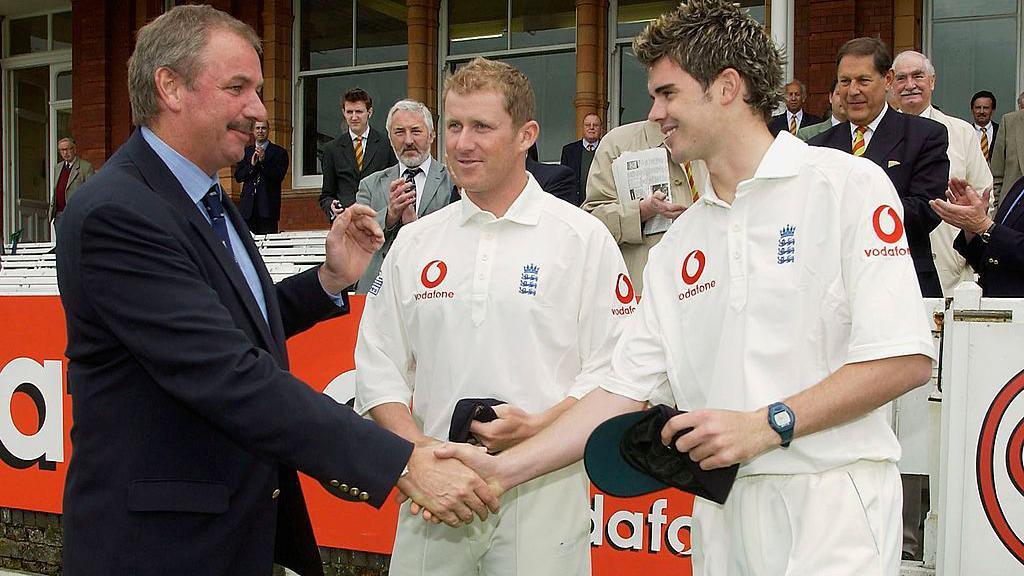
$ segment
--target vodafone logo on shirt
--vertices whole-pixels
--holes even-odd
[[[420,282],[426,290],[422,292],[418,292],[414,293],[414,300],[451,299],[454,297],[454,292],[441,289],[437,289],[444,281],[447,275],[447,266],[445,262],[441,260],[432,260],[425,265],[422,270],[420,276]]]
[[[631,315],[635,310],[634,302],[638,300],[635,294],[635,290],[629,278],[626,274],[620,273],[617,278],[616,282],[615,291],[616,297],[623,306],[611,309],[612,316],[620,316]]]
[[[904,256],[911,254],[908,247],[895,245],[904,237],[904,226],[896,210],[891,206],[883,204],[876,208],[872,216],[872,228],[877,238],[885,243],[881,246],[864,249],[866,257],[881,257]]]
[[[688,287],[680,293],[678,297],[680,301],[684,300],[703,293],[715,287],[716,282],[713,280],[698,284],[702,276],[706,266],[706,255],[700,250],[692,250],[683,260],[680,272],[684,287]]]

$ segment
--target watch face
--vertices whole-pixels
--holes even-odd
[[[773,415],[774,421],[777,427],[784,428],[790,426],[792,423],[792,419],[787,411],[781,411]]]

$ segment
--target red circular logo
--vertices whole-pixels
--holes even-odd
[[[685,284],[690,285],[694,284],[701,276],[705,267],[706,258],[703,252],[699,250],[694,250],[685,257],[681,269],[681,276]],[[691,260],[696,260],[696,270],[692,275],[688,272]]]
[[[421,273],[421,282],[423,286],[429,289],[435,288],[442,283],[446,276],[447,270],[446,264],[440,260],[433,260],[424,267]],[[436,268],[437,272],[436,276],[432,281],[430,278],[430,272],[431,268]]]
[[[627,305],[633,301],[635,296],[635,292],[630,280],[627,275],[620,273],[616,283],[616,295],[618,299],[622,304]]]
[[[891,206],[885,205],[881,205],[875,211],[873,215],[872,222],[876,235],[885,242],[891,244],[895,243],[903,236],[904,226],[897,213]],[[881,221],[882,214],[886,212],[893,223],[891,232],[884,232]]]
[[[1015,424],[1007,417],[1011,403],[1024,392],[1024,372],[1020,372],[1005,385],[994,398],[984,418],[979,438],[976,463],[978,488],[982,507],[996,535],[1009,552],[1020,562],[1024,564],[1024,534],[1017,533],[1004,512],[997,489],[996,471],[997,467],[1009,477],[1010,483],[1016,490],[1018,494],[1009,493],[1003,488],[1002,499],[1024,496],[1024,418]],[[1002,442],[996,438],[1001,426],[1005,430],[1012,427],[1007,438],[1004,454],[997,454],[997,446]]]

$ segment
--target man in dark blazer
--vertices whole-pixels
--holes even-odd
[[[443,471],[431,448],[417,447],[354,414],[351,409],[314,390],[288,373],[286,338],[348,308],[342,288],[354,282],[384,237],[366,206],[340,210],[327,237],[326,263],[274,285],[237,211],[220,189],[216,172],[241,160],[253,121],[265,119],[258,37],[246,24],[208,6],[177,6],[141,29],[129,67],[129,92],[136,131],[69,203],[61,226],[69,241],[57,244],[58,283],[67,321],[68,387],[75,419],[63,507],[63,566],[65,575],[271,575],[273,561],[306,575],[323,573],[296,471],[301,470],[350,500],[380,507],[394,485],[456,524],[454,504],[431,495],[454,490],[430,479],[469,469]],[[475,494],[474,481],[458,480],[455,492]],[[189,48],[196,37],[205,39],[201,46]]]
[[[1017,180],[1007,191],[994,219],[988,216],[989,192],[980,195],[961,180],[951,181],[950,190],[953,197],[952,201],[936,200],[932,202],[933,208],[944,221],[961,229],[953,244],[954,248],[963,255],[979,275],[979,283],[985,297],[1024,298],[1024,177]]]
[[[583,121],[583,137],[579,140],[566,144],[562,149],[561,153],[560,164],[571,169],[574,175],[576,187],[576,205],[581,205],[586,196],[586,188],[589,171],[602,135],[602,125],[600,117],[595,113],[587,113]]]
[[[800,80],[794,80],[785,85],[785,101],[787,109],[784,113],[772,116],[768,124],[769,131],[773,137],[782,131],[789,131],[795,136],[801,128],[807,127],[823,122],[823,118],[806,112],[803,108],[807,94],[806,86]]]
[[[281,197],[281,184],[289,167],[289,160],[287,152],[284,148],[269,141],[269,125],[267,121],[255,121],[254,126],[254,144],[246,148],[242,160],[237,163],[234,173],[235,180],[242,183],[242,190],[240,196],[239,211],[249,227],[250,231],[255,234],[277,234],[280,215]]]
[[[373,111],[371,98],[367,92],[359,88],[352,88],[342,96],[342,109],[347,126],[347,131],[324,147],[322,161],[323,183],[319,203],[326,216],[330,219],[332,202],[338,200],[344,208],[354,203],[359,182],[368,175],[396,164],[397,159],[387,139],[368,124]]]
[[[904,115],[888,107],[884,98],[892,81],[892,58],[884,44],[876,38],[858,38],[848,42],[840,49],[837,64],[840,89],[846,105],[848,120],[809,140],[809,144],[834,148],[870,159],[886,172],[902,200],[907,238],[922,294],[926,297],[941,297],[941,287],[931,252],[929,234],[941,221],[928,204],[930,200],[944,198],[949,175],[948,140],[946,128],[938,122],[912,115]]]
[[[581,201],[577,196],[577,191],[575,178],[570,168],[557,164],[550,164],[539,162],[537,147],[535,143],[528,150],[526,162],[526,170],[530,172],[543,190],[565,201],[577,206],[581,205]]]
[[[986,161],[991,161],[992,152],[999,129],[999,123],[992,120],[997,104],[996,98],[992,92],[985,90],[975,92],[971,100],[971,109],[974,120],[974,127],[978,134],[980,144]]]

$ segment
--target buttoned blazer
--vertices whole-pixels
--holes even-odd
[[[788,119],[787,113],[772,116],[768,124],[769,131],[773,137],[778,135],[779,132],[789,130]],[[800,123],[797,130],[817,124],[823,121],[821,117],[811,114],[804,110]]]
[[[991,157],[991,166],[994,182],[994,192],[997,206],[1002,203],[1004,184],[1012,184],[1024,175],[1024,110],[1019,110],[1006,114],[1002,118],[1001,127],[996,134],[995,143]]]
[[[354,203],[359,183],[363,178],[398,163],[389,140],[379,132],[371,127],[364,146],[362,171],[357,168],[354,149],[350,132],[346,129],[343,134],[325,146],[323,150],[322,166],[323,178],[322,190],[319,200],[320,205],[326,216],[331,214],[330,205],[333,200],[339,200],[343,206],[349,206]]]
[[[295,469],[323,481],[338,480],[366,492],[369,503],[381,507],[411,452],[411,445],[294,378],[288,371],[287,338],[340,311],[320,286],[316,267],[274,285],[249,234],[239,234],[262,284],[267,321],[236,263],[172,173],[137,131],[67,205],[57,250],[57,278],[68,326],[67,375],[75,422],[63,504],[64,572],[69,575],[270,574],[272,560],[305,574],[321,574],[321,563]],[[236,207],[225,198],[225,213],[237,231],[246,230]]]
[[[560,164],[572,170],[574,176],[576,193],[578,198],[575,204],[579,205],[583,202],[585,195],[585,188],[580,184],[586,180],[586,174],[581,174],[582,166],[582,157],[584,149],[583,139],[580,139],[563,146],[560,159]]]
[[[268,142],[263,160],[253,165],[251,161],[256,145],[247,146],[243,157],[235,166],[234,179],[242,184],[238,208],[241,215],[247,220],[257,216],[264,219],[280,220],[281,185],[289,167],[289,159],[287,151],[279,145]]]
[[[527,157],[526,162],[526,170],[530,172],[543,190],[577,207],[581,202],[578,196],[576,181],[570,169],[562,165],[542,163]]]
[[[77,156],[71,166],[65,192],[65,202],[67,202],[77,190],[81,184],[94,175],[94,169],[91,163]],[[53,182],[55,188],[64,164],[63,160],[56,163],[53,170]],[[51,197],[51,207],[50,211],[52,216],[56,207],[56,196],[54,188],[54,193]]]
[[[1024,297],[1024,200],[1018,202],[1011,213],[1007,214],[1016,198],[1024,192],[1024,177],[1017,180],[1008,190],[1004,201],[997,211],[994,220],[996,224],[990,233],[990,242],[984,243],[979,235],[975,235],[970,242],[966,242],[966,235],[961,231],[955,239],[953,246],[979,274],[979,283],[985,296],[1019,298]]]
[[[356,285],[356,293],[363,294],[367,293],[380,270],[383,261],[402,226],[401,222],[391,227],[386,227],[386,217],[389,201],[390,183],[399,177],[404,168],[400,163],[370,175],[360,182],[355,202],[369,206],[376,211],[376,218],[385,234],[385,243],[373,256],[366,270]],[[426,175],[424,187],[417,209],[417,217],[423,217],[448,205],[452,200],[452,185],[448,171],[441,162],[433,160]]]
[[[904,224],[913,261],[923,295],[927,297],[941,297],[941,288],[931,252],[929,235],[938,225],[941,220],[927,202],[932,199],[944,198],[949,176],[949,161],[947,156],[948,138],[945,126],[932,120],[898,112],[890,108],[882,118],[870,140],[864,156],[880,166],[890,178],[902,201],[904,209]],[[849,122],[843,122],[811,139],[808,144],[834,148],[852,153],[852,138]]]

